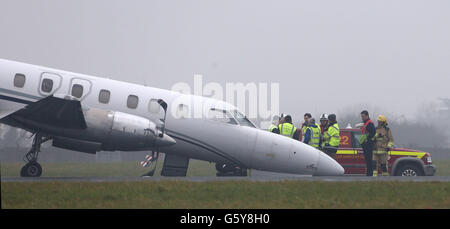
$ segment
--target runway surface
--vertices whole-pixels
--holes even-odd
[[[11,177],[1,177],[1,182],[128,182],[177,181],[202,182],[214,182],[237,181],[262,182],[281,181],[287,180],[290,181],[305,181],[336,182],[359,182],[366,181],[375,182],[386,181],[415,182],[450,182],[450,176],[412,177],[376,177],[354,176],[324,177],[300,176],[285,176],[281,177],[271,176],[253,176],[249,177],[45,177],[33,178]]]

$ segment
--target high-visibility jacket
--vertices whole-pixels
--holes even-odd
[[[277,125],[271,124],[268,130],[270,131],[268,132],[271,132],[275,129],[279,127],[275,126]]]
[[[301,141],[303,142],[304,140],[304,136],[305,138],[306,131],[308,128],[308,126],[304,125],[302,128],[302,137]],[[319,126],[316,122],[315,124],[316,128],[318,128],[321,133],[321,129],[320,124]]]
[[[316,126],[308,126],[307,129],[309,129],[311,134],[311,138],[308,144],[316,148],[318,148],[320,143],[320,127],[317,126],[319,125],[314,125]]]
[[[319,124],[315,123],[315,125],[319,130],[321,133],[321,128]]]
[[[326,133],[327,136],[329,140],[328,139],[328,144],[333,147],[339,147],[340,141],[340,129],[338,124],[336,123],[335,123],[329,127],[327,132]]]
[[[301,140],[303,143],[305,135],[307,129],[307,125],[303,124],[302,129],[301,127],[302,132],[302,136]]]
[[[282,123],[284,124],[280,124],[278,128],[279,128],[280,132],[281,135],[286,136],[292,138],[293,138],[294,134],[297,129],[293,124],[289,123]]]

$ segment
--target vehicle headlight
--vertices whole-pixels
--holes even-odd
[[[430,154],[428,152],[426,155],[426,160],[428,164],[432,164],[432,158]]]

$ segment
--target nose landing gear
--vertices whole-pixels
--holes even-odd
[[[37,162],[39,153],[40,151],[41,144],[51,139],[50,137],[47,137],[40,133],[36,133],[33,142],[32,146],[29,152],[24,156],[24,161],[28,163],[26,165],[22,167],[20,174],[21,177],[40,177],[42,173],[42,169],[41,165]]]
[[[245,168],[241,168],[235,165],[230,164],[226,163],[216,163],[216,170],[218,171],[216,175],[216,176],[220,177],[227,176],[227,177],[240,176],[244,177],[247,176],[247,169]]]
[[[142,161],[141,164],[144,167],[149,167],[152,169],[147,173],[142,175],[142,177],[153,176],[156,169],[157,163],[157,161],[159,157],[159,152],[156,152],[152,151],[152,156],[148,155],[145,157],[145,161]]]

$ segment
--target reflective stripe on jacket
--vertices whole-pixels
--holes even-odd
[[[311,137],[309,142],[307,143],[310,145],[316,148],[320,147],[319,146],[320,140],[320,127],[319,129],[317,125],[313,126],[308,126],[307,129],[309,129],[311,134]]]
[[[284,123],[279,125],[280,134],[284,136],[291,137],[292,139],[294,134],[297,129],[293,124],[289,123]]]
[[[340,141],[340,132],[339,125],[336,123],[335,123],[329,127],[327,132],[327,136],[329,136],[329,142],[328,142],[330,146],[335,147],[339,147]]]
[[[387,148],[392,148],[394,144],[394,141],[391,130],[386,126],[377,126],[376,129],[376,136],[375,134],[376,142],[376,149],[377,153],[387,153],[386,147]]]
[[[268,132],[271,132],[275,129],[279,127],[275,126],[277,125],[271,124],[268,130],[270,131]]]

